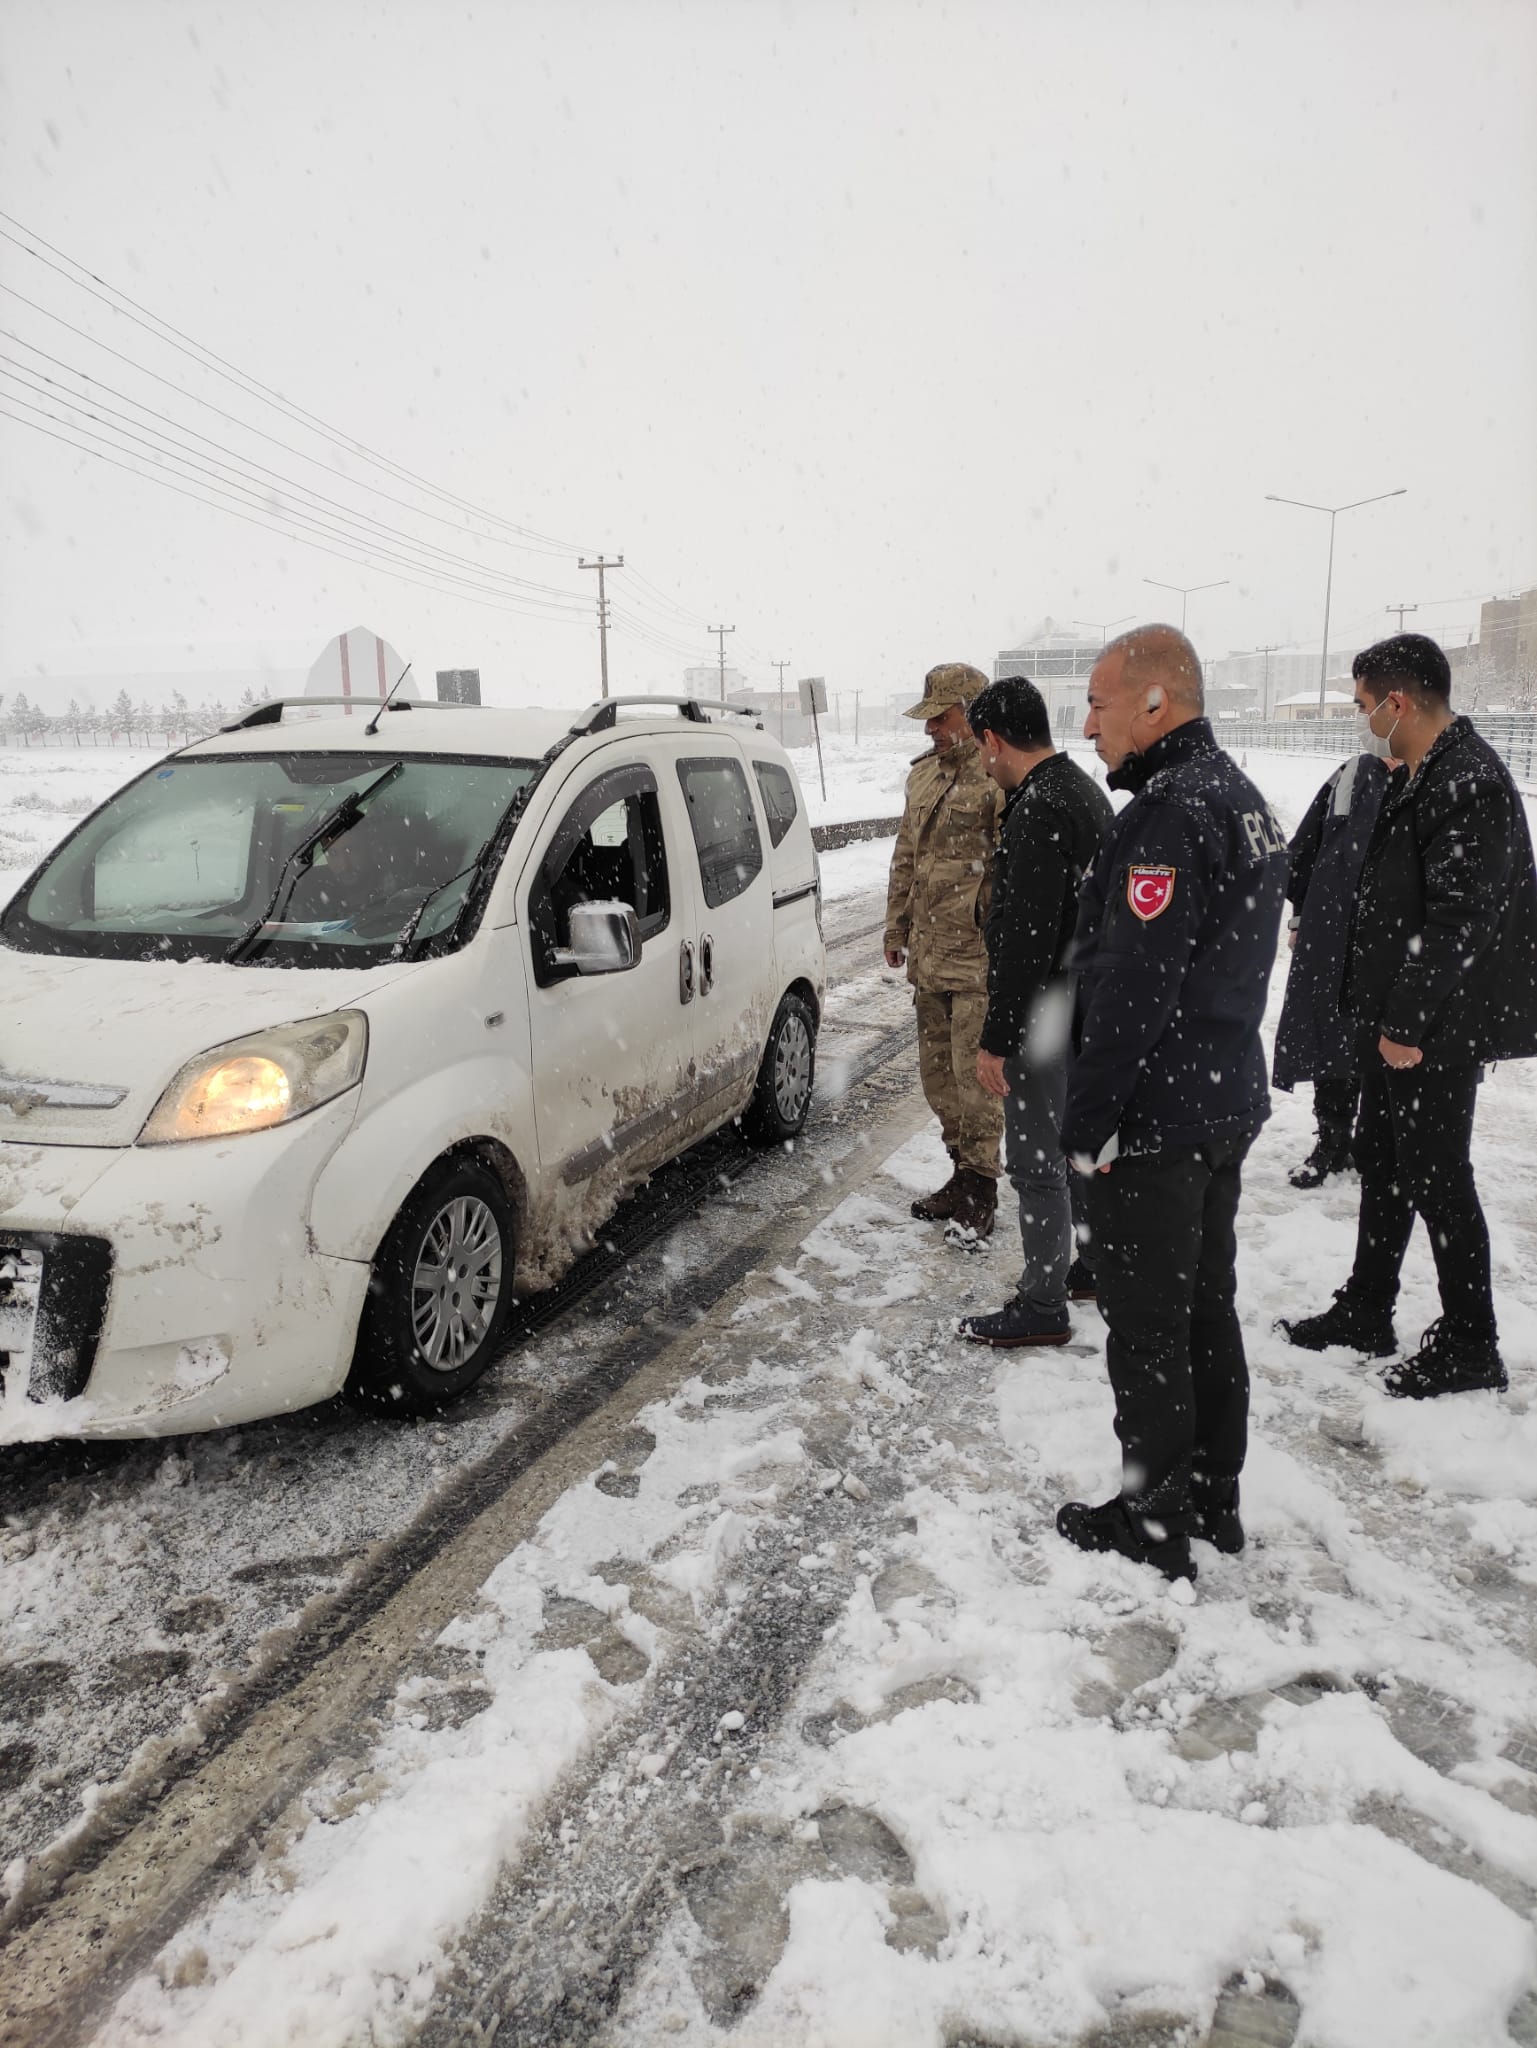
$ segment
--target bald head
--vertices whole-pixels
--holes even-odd
[[[1109,641],[1092,671],[1088,694],[1089,714],[1083,729],[1110,770],[1118,769],[1129,754],[1144,752],[1167,732],[1204,714],[1204,686],[1199,660],[1191,643],[1182,632],[1166,624],[1149,624]]]
[[[1167,624],[1156,623],[1139,627],[1108,642],[1101,660],[1120,659],[1112,673],[1112,685],[1143,691],[1160,689],[1186,719],[1204,714],[1204,683],[1200,662],[1192,643],[1183,632]]]

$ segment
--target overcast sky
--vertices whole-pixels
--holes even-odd
[[[1267,492],[1332,504],[1408,487],[1338,521],[1333,641],[1356,646],[1391,629],[1388,603],[1422,603],[1414,623],[1462,639],[1483,596],[1537,583],[1537,7],[1529,0],[877,0],[553,0],[450,7],[437,0],[0,0],[0,208],[33,235],[334,430],[329,436],[238,391],[10,241],[0,241],[1,354],[34,380],[0,379],[0,407],[66,411],[38,374],[152,427],[107,386],[336,501],[313,516],[393,525],[398,574],[335,557],[182,497],[0,417],[0,685],[106,669],[306,661],[340,627],[371,624],[423,670],[476,664],[503,701],[579,702],[596,693],[595,581],[574,551],[625,553],[610,594],[659,641],[619,625],[610,641],[614,688],[676,689],[686,661],[714,659],[707,623],[734,624],[727,657],[757,682],[820,673],[834,690],[901,691],[939,659],[991,660],[1041,621],[1180,615],[1141,579],[1228,585],[1190,599],[1190,631],[1207,655],[1274,642],[1319,645],[1328,519],[1265,502]],[[553,547],[543,552],[343,450],[341,435]],[[269,476],[254,515],[288,527],[301,495]],[[515,576],[585,610],[534,616]],[[420,588],[451,572],[489,589]],[[259,440],[197,396],[289,445]]]

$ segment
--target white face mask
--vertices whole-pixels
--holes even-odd
[[[1376,734],[1371,725],[1372,714],[1358,712],[1356,721],[1360,750],[1373,757],[1386,760],[1392,757],[1392,742],[1399,722],[1396,718],[1385,739]]]

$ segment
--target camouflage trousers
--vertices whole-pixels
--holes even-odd
[[[976,1077],[976,1058],[988,1004],[985,993],[935,992],[915,989],[920,1076],[925,1097],[940,1121],[944,1142],[961,1166],[995,1180],[999,1177],[1003,1103],[983,1090]]]

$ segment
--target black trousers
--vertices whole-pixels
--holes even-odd
[[[1236,1308],[1236,1227],[1242,1163],[1252,1140],[1248,1136],[1179,1151],[1116,1160],[1109,1173],[1089,1177],[1086,1192],[1099,1305],[1108,1325],[1107,1358],[1123,1460],[1122,1493],[1129,1509],[1163,1524],[1170,1533],[1188,1532],[1202,1495],[1221,1500],[1235,1487],[1246,1452],[1249,1380]]]
[[[1356,1138],[1356,1160],[1363,1183],[1351,1291],[1391,1311],[1416,1214],[1425,1222],[1437,1271],[1443,1314],[1457,1333],[1475,1341],[1495,1341],[1496,1327],[1491,1286],[1489,1238],[1469,1156],[1480,1069],[1476,1066],[1389,1068],[1374,1048],[1364,1063],[1362,1102]]]
[[[1357,1116],[1360,1091],[1360,1074],[1353,1067],[1347,1074],[1334,1073],[1316,1076],[1314,1082],[1314,1109],[1319,1138],[1326,1140],[1336,1138],[1349,1142]]]

